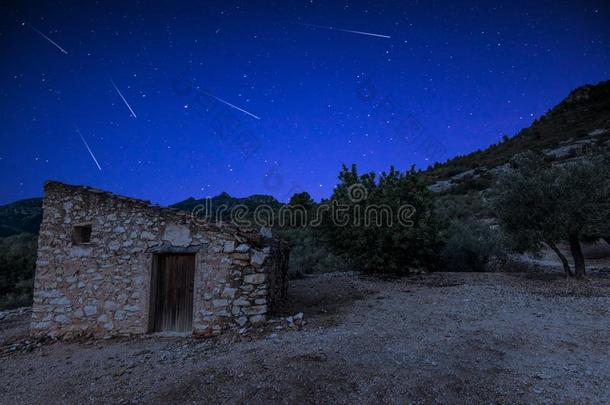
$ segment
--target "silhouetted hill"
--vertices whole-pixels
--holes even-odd
[[[6,205],[0,206],[0,237],[2,237],[24,233],[38,234],[42,217],[42,198],[31,198],[17,201]]]
[[[259,205],[269,205],[273,209],[277,209],[283,205],[272,196],[267,195],[255,194],[247,197],[239,198],[230,196],[228,193],[224,192],[217,196],[207,199],[200,199],[190,198],[172,205],[171,207],[186,211],[192,211],[197,207],[203,206],[208,207],[214,212],[218,212],[223,207],[227,207],[222,210],[228,213],[232,208],[238,205],[246,206],[251,214]]]

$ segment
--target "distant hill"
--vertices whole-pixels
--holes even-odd
[[[604,81],[594,85],[586,85],[573,90],[565,99],[512,138],[507,138],[483,150],[478,150],[463,156],[457,156],[443,163],[438,163],[428,169],[425,174],[432,191],[463,194],[473,191],[486,189],[490,184],[494,173],[498,172],[514,155],[530,150],[544,153],[550,161],[570,159],[585,153],[601,153],[610,150],[610,81]]]
[[[24,233],[37,234],[39,230],[42,217],[42,198],[32,198],[17,201],[6,205],[0,206],[0,237],[4,237]]]
[[[273,209],[279,209],[283,204],[281,203],[272,196],[268,195],[255,194],[247,197],[240,198],[232,197],[227,193],[223,192],[217,196],[210,198],[208,203],[205,199],[190,198],[172,205],[171,207],[190,212],[194,209],[199,206],[209,207],[213,213],[218,212],[223,206],[226,207],[223,212],[228,213],[234,206],[241,205],[248,207],[249,212],[251,213],[259,206],[264,204],[269,206]]]

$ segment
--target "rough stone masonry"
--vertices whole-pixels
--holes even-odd
[[[47,181],[43,205],[44,210],[38,245],[31,330],[33,334],[56,336],[90,335],[101,336],[151,333],[151,274],[155,257],[162,253],[195,253],[192,323],[192,334],[197,335],[213,335],[229,328],[238,328],[265,321],[268,314],[285,298],[287,291],[287,270],[289,250],[286,244],[267,233],[208,222],[195,218],[189,213],[152,205],[146,201],[119,196],[96,189]]]

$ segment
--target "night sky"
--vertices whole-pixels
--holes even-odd
[[[297,191],[307,190],[317,199],[330,196],[342,163],[357,163],[362,171],[384,171],[392,164],[403,171],[413,164],[420,167],[496,143],[504,134],[513,135],[560,101],[576,86],[610,79],[610,6],[609,2],[507,1],[493,7],[490,2],[272,1],[161,2],[3,1],[0,7],[0,204],[41,194],[46,178],[93,186],[167,205],[191,196],[199,198],[226,192],[232,195],[271,194],[284,201]],[[417,134],[418,142],[408,140]]]

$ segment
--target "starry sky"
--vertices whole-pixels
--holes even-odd
[[[232,195],[270,194],[285,202],[293,193],[307,190],[317,199],[330,196],[342,163],[357,163],[362,171],[382,171],[393,165],[403,170],[414,164],[420,167],[496,143],[504,134],[513,135],[560,101],[576,86],[610,79],[610,4],[606,1],[414,1],[210,1],[187,2],[51,1],[3,1],[0,8],[0,204],[40,195],[46,179],[89,185],[166,205],[190,197],[203,198],[225,191]]]

